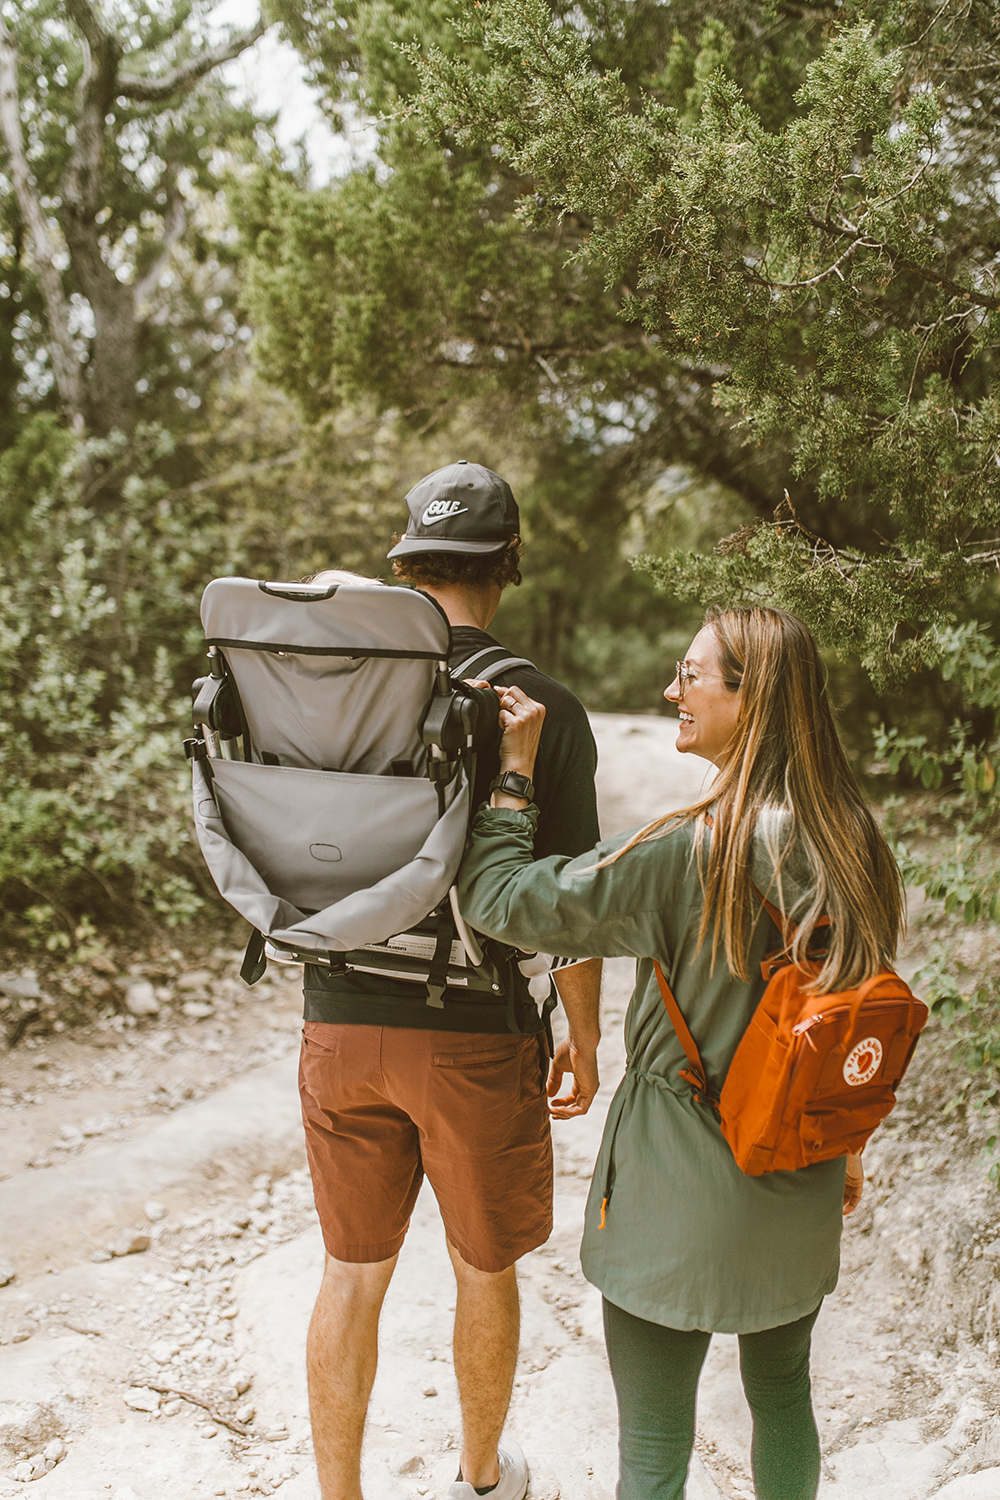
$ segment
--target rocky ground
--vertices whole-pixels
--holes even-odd
[[[179,1500],[280,1493],[282,1500],[315,1500],[302,1364],[305,1327],[323,1261],[300,1140],[294,1079],[300,1009],[297,971],[277,970],[250,991],[235,977],[239,954],[226,946],[199,955],[158,951],[122,972],[100,951],[71,971],[68,983],[104,1007],[93,1022],[42,1034],[30,1023],[3,1058],[0,1101],[0,1494],[69,1500]],[[987,1181],[981,1149],[996,1119],[945,1108],[957,1085],[933,1031],[918,1054],[903,1103],[866,1153],[871,1177],[863,1206],[847,1226],[842,1282],[816,1325],[815,1388],[824,1448],[823,1500],[1000,1500],[1000,1198]],[[586,1120],[556,1124],[557,1224],[550,1243],[521,1263],[525,1334],[511,1422],[532,1463],[531,1500],[611,1500],[615,1472],[615,1410],[602,1349],[599,1300],[579,1274],[576,1252],[589,1175],[607,1106],[623,1065],[621,1026],[633,965],[615,960],[606,979],[602,1096]],[[365,1450],[368,1500],[441,1496],[454,1474],[459,1411],[448,1356],[453,1286],[433,1197],[424,1189],[384,1312],[381,1363]],[[668,720],[599,714],[602,819],[609,832],[690,798],[698,788],[700,764],[675,756]],[[738,1381],[734,1338],[715,1339],[702,1383],[697,1450],[688,1500],[750,1497],[747,1416]],[[22,1016],[46,1017],[46,977],[21,966],[0,977],[9,1036]]]

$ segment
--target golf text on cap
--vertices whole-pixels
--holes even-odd
[[[462,506],[458,500],[447,501],[437,500],[430,503],[424,511],[421,518],[421,524],[425,526],[434,524],[455,515],[467,512],[469,507]]]

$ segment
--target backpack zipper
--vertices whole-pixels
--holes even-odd
[[[814,1026],[820,1023],[826,1018],[824,1013],[820,1013],[796,1024],[792,1029],[792,1036],[799,1036],[805,1033]]]

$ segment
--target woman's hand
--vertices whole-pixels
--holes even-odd
[[[846,1217],[855,1210],[862,1199],[864,1184],[864,1172],[861,1154],[847,1154],[847,1169],[844,1192],[843,1207],[843,1213]]]
[[[511,770],[532,778],[542,726],[546,711],[544,705],[532,700],[516,686],[495,689],[500,700],[500,724],[503,732],[499,751],[501,772]]]

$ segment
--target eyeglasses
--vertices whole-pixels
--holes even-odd
[[[679,686],[678,701],[683,700],[689,682],[697,681],[697,674],[689,668],[685,661],[676,661],[675,666],[675,673]]]
[[[696,672],[687,665],[685,661],[676,661],[675,666],[675,674],[679,685],[678,696],[678,702],[683,700],[688,686],[691,682],[716,680],[723,682],[731,692],[739,692],[742,685],[741,680],[730,680],[718,674]]]

